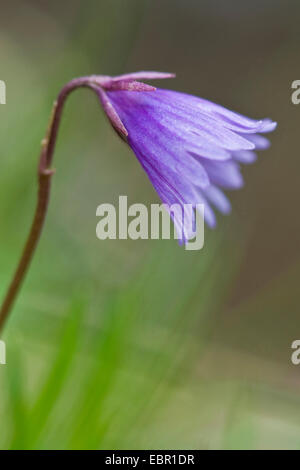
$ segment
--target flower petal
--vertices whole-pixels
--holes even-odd
[[[250,164],[256,161],[257,157],[256,153],[252,151],[244,150],[240,150],[242,151],[233,152],[233,159],[241,163],[248,164]]]
[[[237,163],[233,161],[218,162],[206,160],[204,163],[204,166],[208,174],[209,178],[211,182],[224,188],[231,189],[240,189],[243,185],[243,179],[239,167]]]
[[[262,150],[266,149],[270,147],[270,141],[265,137],[258,134],[253,134],[249,136],[247,136],[247,139],[251,140],[255,146],[256,149],[258,150]]]
[[[204,191],[206,197],[218,210],[224,214],[228,214],[231,210],[231,206],[230,202],[223,192],[217,187],[213,185],[208,186]]]
[[[122,122],[130,129],[128,138],[128,142],[134,150],[144,153],[150,157],[162,174],[168,173],[169,170],[180,175],[184,175],[190,182],[205,187],[210,183],[206,172],[200,161],[192,157],[186,150],[180,141],[173,135],[165,136],[161,129],[160,123],[142,107],[136,109],[132,106],[128,96],[124,96],[128,92],[113,92],[108,95],[123,93],[121,102],[123,106],[120,105],[120,101],[113,99],[113,103],[117,110],[121,115]]]
[[[216,121],[221,124],[226,128],[243,133],[270,132],[275,129],[277,124],[269,119],[259,120],[254,120],[229,110],[219,105],[195,96],[190,95],[169,90],[164,90],[158,89],[155,97],[159,97],[160,101],[168,104],[172,103],[174,107],[186,111],[201,113],[203,120],[205,115],[207,119],[211,119],[208,122]]]
[[[129,107],[136,115],[147,112],[159,121],[160,125],[172,129],[174,134],[178,133],[182,136],[184,134],[189,137],[193,142],[198,141],[203,148],[205,145],[219,147],[229,150],[254,149],[254,144],[229,129],[224,128],[220,123],[212,123],[207,121],[207,117],[198,112],[189,113],[182,110],[175,109],[171,101],[167,104],[162,104],[158,98],[163,90],[158,89],[152,93],[132,93],[124,91],[107,92],[110,98],[118,110],[122,120],[126,121],[126,115],[129,111]]]

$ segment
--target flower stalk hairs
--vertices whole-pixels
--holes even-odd
[[[96,75],[73,79],[63,87],[54,104],[48,129],[42,144],[38,170],[38,199],[33,223],[24,250],[0,311],[0,330],[3,328],[29,266],[42,231],[47,211],[53,173],[52,162],[63,109],[67,98],[74,90],[83,87],[91,88],[96,94],[112,126],[119,135],[132,149],[149,178],[162,201],[169,207],[176,204],[182,207],[187,203],[196,209],[197,204],[204,204],[205,221],[211,228],[216,225],[214,207],[224,214],[230,212],[230,202],[221,189],[238,189],[244,184],[240,171],[240,163],[253,163],[256,158],[255,150],[266,149],[270,142],[259,134],[273,131],[277,124],[269,119],[253,120],[228,110],[223,107],[203,99],[174,91],[159,89],[142,82],[144,80],[173,78],[173,74],[157,72],[139,72],[114,77]],[[190,240],[196,216],[192,211],[189,215],[179,219],[170,213],[183,242]]]

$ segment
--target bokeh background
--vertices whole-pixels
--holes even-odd
[[[47,225],[30,271],[2,339],[7,342],[7,365],[0,365],[0,447],[4,449],[147,449],[159,448],[220,449],[300,448],[300,368],[291,363],[291,342],[300,337],[299,294],[300,261],[299,252],[299,135],[300,107],[291,103],[291,82],[299,78],[300,3],[296,0],[114,0],[20,1],[0,2],[0,78],[7,84],[7,104],[0,107],[0,293],[2,299],[29,229],[36,196],[36,164],[52,103],[62,84],[76,76],[92,74],[117,74],[144,69],[176,72],[178,79],[158,84],[210,99],[254,118],[269,117],[279,122],[270,150],[261,153],[257,164],[243,169],[247,186],[241,191],[230,194],[234,210],[230,217],[219,217],[217,231],[207,230],[203,251],[186,251],[174,241],[99,241],[96,237],[96,207],[103,202],[117,203],[119,195],[127,195],[129,203],[158,203],[157,196],[130,150],[113,133],[92,93],[83,89],[72,96],[66,107],[55,157],[56,172]]]

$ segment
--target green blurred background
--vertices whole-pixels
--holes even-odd
[[[132,153],[113,133],[92,93],[83,89],[72,96],[66,107],[55,157],[56,172],[47,225],[30,271],[3,336],[7,344],[7,365],[0,365],[0,448],[5,449],[144,449],[162,448],[221,449],[300,448],[300,368],[291,364],[291,342],[300,337],[299,298],[300,271],[298,206],[300,161],[298,155],[300,108],[291,103],[291,82],[299,78],[300,3],[295,0],[114,0],[20,1],[0,2],[0,78],[7,84],[7,104],[0,106],[1,165],[0,178],[0,294],[2,299],[29,229],[36,196],[36,168],[41,140],[45,132],[52,103],[61,86],[73,77],[91,74],[117,74],[139,70],[157,70],[177,72],[177,79],[159,85],[202,96],[254,118],[270,117],[280,123],[268,151],[261,153],[258,163],[244,169],[246,185],[242,191],[230,194],[234,210],[230,217],[220,217],[217,231],[207,230],[203,251],[186,251],[174,241],[99,241],[96,237],[96,207],[103,202],[117,203],[119,195],[127,195],[129,204],[158,202],[157,196]]]

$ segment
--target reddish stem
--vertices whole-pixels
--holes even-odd
[[[0,332],[1,332],[10,313],[31,262],[41,235],[47,213],[51,187],[51,178],[55,171],[51,168],[55,147],[63,109],[66,99],[71,92],[80,87],[88,87],[99,93],[99,85],[94,82],[91,78],[84,77],[72,80],[64,86],[54,104],[48,129],[45,137],[42,142],[42,146],[38,169],[38,195],[36,209],[32,225],[24,249],[2,305],[0,309]]]

